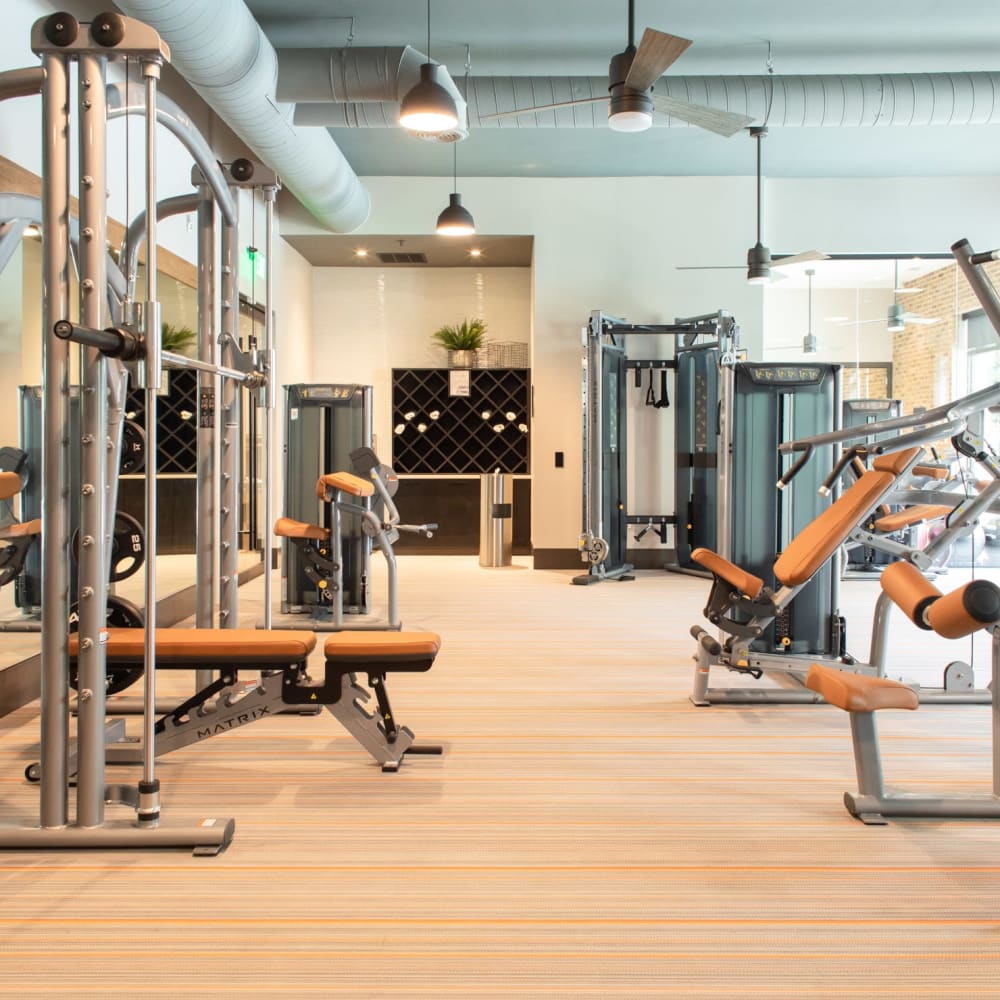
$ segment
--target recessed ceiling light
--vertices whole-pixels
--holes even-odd
[[[472,248],[468,251],[470,256],[474,257],[478,257],[482,256],[482,250],[477,248]]]
[[[360,258],[364,258],[368,256],[368,250],[365,248],[356,248],[354,251],[354,256]]]

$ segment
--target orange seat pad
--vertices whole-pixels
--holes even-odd
[[[924,477],[942,481],[948,479],[950,473],[946,467],[938,466],[917,464],[911,470],[911,475],[915,477]]]
[[[324,653],[328,660],[340,659],[359,660],[370,662],[390,662],[436,656],[441,644],[441,637],[434,632],[346,631],[330,635],[325,642]]]
[[[0,500],[4,500],[9,499],[17,494],[21,489],[21,478],[14,472],[8,471],[0,472]]]
[[[739,593],[744,594],[751,598],[756,598],[764,587],[764,580],[744,570],[717,554],[705,548],[700,547],[691,551],[691,558],[711,572],[715,576],[724,580],[735,588]]]
[[[270,631],[250,629],[168,629],[156,629],[156,658],[158,663],[189,664],[192,669],[213,664],[228,665],[296,663],[307,658],[316,645],[316,634],[311,631]],[[109,661],[141,662],[143,658],[145,630],[138,628],[111,628],[106,630],[106,654]],[[71,657],[78,656],[78,635],[74,633],[69,636],[69,652]]]
[[[907,527],[944,517],[953,511],[954,507],[943,505],[917,504],[900,511],[883,516],[874,522],[874,526],[877,531],[884,533],[889,533]]]
[[[869,712],[890,708],[914,710],[918,707],[919,697],[913,689],[893,680],[846,672],[815,664],[810,667],[805,683],[808,688],[817,692],[830,704],[849,712]]]
[[[786,586],[798,586],[807,582],[889,490],[909,463],[914,459],[919,449],[913,448],[878,457],[872,467],[832,504],[795,536],[775,562],[774,574]]]
[[[29,537],[41,534],[42,524],[41,519],[35,519],[30,521],[21,523],[13,523],[0,529],[0,540],[14,538]]]
[[[286,517],[281,517],[275,524],[274,530],[276,535],[283,537],[296,538],[303,538],[317,540],[327,540],[330,536],[330,529],[317,525],[311,524]]]
[[[346,472],[323,474],[317,482],[316,491],[319,498],[325,500],[327,496],[327,490],[330,489],[361,497],[371,497],[374,492],[374,485],[370,481]]]

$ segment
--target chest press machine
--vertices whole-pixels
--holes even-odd
[[[755,643],[769,623],[785,610],[812,575],[848,540],[891,546],[893,553],[924,572],[934,567],[957,539],[972,531],[979,518],[1000,496],[1000,465],[982,440],[966,427],[966,418],[1000,401],[1000,387],[994,386],[924,413],[885,422],[880,429],[909,431],[902,436],[868,445],[868,454],[876,456],[872,467],[800,533],[775,560],[774,573],[780,586],[773,591],[759,578],[708,549],[696,549],[691,557],[713,575],[713,582],[704,616],[724,634],[717,639],[697,624],[690,631],[696,642],[696,670],[692,702],[699,706],[721,703],[813,703],[821,700],[804,682],[814,657],[757,649]],[[944,529],[923,551],[876,537],[866,526],[874,513],[918,462],[922,444],[950,435],[957,450],[977,461],[992,477],[977,495],[961,500],[946,516]],[[883,593],[876,603],[868,663],[859,663],[845,649],[822,662],[829,666],[875,676],[883,676],[887,659],[889,600]],[[989,703],[990,692],[973,688],[971,673],[964,663],[946,668],[943,689],[921,688],[920,700],[926,703]],[[814,447],[865,435],[855,427],[783,444],[781,450],[801,453],[778,484],[786,487],[812,454]],[[778,683],[779,689],[750,688],[710,689],[710,670],[715,665],[759,679],[765,674]],[[828,490],[854,457],[855,449],[847,450],[825,481]]]
[[[818,447],[865,439],[875,432],[881,438],[863,450],[876,458],[873,467],[794,539],[774,564],[775,576],[782,586],[772,593],[761,579],[706,548],[692,554],[714,577],[705,616],[727,636],[714,637],[698,624],[690,630],[697,643],[695,682],[691,701],[700,707],[714,703],[816,702],[821,694],[805,682],[812,658],[756,651],[752,644],[769,621],[793,600],[799,586],[848,539],[872,544],[878,540],[864,526],[904,473],[913,470],[922,446],[949,437],[957,453],[975,461],[988,476],[976,495],[962,498],[944,518],[944,530],[921,551],[901,546],[896,554],[914,569],[925,572],[944,560],[954,542],[972,532],[980,517],[1000,501],[1000,460],[970,424],[969,418],[1000,403],[1000,384],[996,384],[925,412],[781,443],[780,452],[799,456],[778,481],[779,490],[788,486]],[[859,663],[845,651],[817,665],[877,678],[885,674],[891,596],[883,590],[876,602],[868,664]],[[977,254],[964,239],[951,246],[952,252],[995,330],[1000,334],[1000,299],[980,265],[1000,258],[1000,250]],[[943,690],[920,689],[919,702],[995,704],[996,690],[976,690],[966,664],[951,664],[945,671]],[[713,664],[760,679],[765,673],[788,690],[735,689],[710,690],[709,675]],[[820,489],[829,491],[862,449],[856,445],[845,450]]]

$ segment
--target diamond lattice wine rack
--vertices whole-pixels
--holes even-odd
[[[530,373],[528,369],[474,369],[469,372],[469,396],[450,395],[450,373],[448,369],[393,369],[393,466],[398,473],[441,474],[478,474],[495,471],[523,474],[529,472],[529,393]]]

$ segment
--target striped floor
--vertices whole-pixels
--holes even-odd
[[[0,853],[0,996],[188,997],[1000,997],[1000,822],[901,820],[882,828],[865,827],[845,813],[840,795],[854,785],[847,717],[829,707],[691,707],[691,625],[699,620],[707,584],[697,579],[645,572],[634,582],[570,587],[571,573],[480,569],[474,559],[402,557],[400,571],[404,623],[441,632],[444,646],[430,674],[391,679],[394,707],[419,738],[445,744],[445,756],[412,759],[395,775],[381,773],[329,717],[278,717],[180,752],[160,763],[165,815],[176,821],[209,815],[236,817],[236,839],[218,859],[193,858],[184,852]],[[882,724],[888,783],[901,787],[988,791],[990,784],[988,708],[925,706],[915,713],[886,713]],[[37,820],[37,789],[22,781],[23,766],[37,757],[37,705],[0,720],[0,824],[31,824]],[[969,657],[969,643],[934,644],[903,620],[894,622],[894,670],[932,684],[946,660]],[[860,582],[845,587],[852,650],[866,652],[864,620],[878,585]],[[988,646],[975,648],[977,676],[988,679]],[[243,603],[249,621],[260,615],[252,593]],[[135,780],[126,769],[108,777]]]

